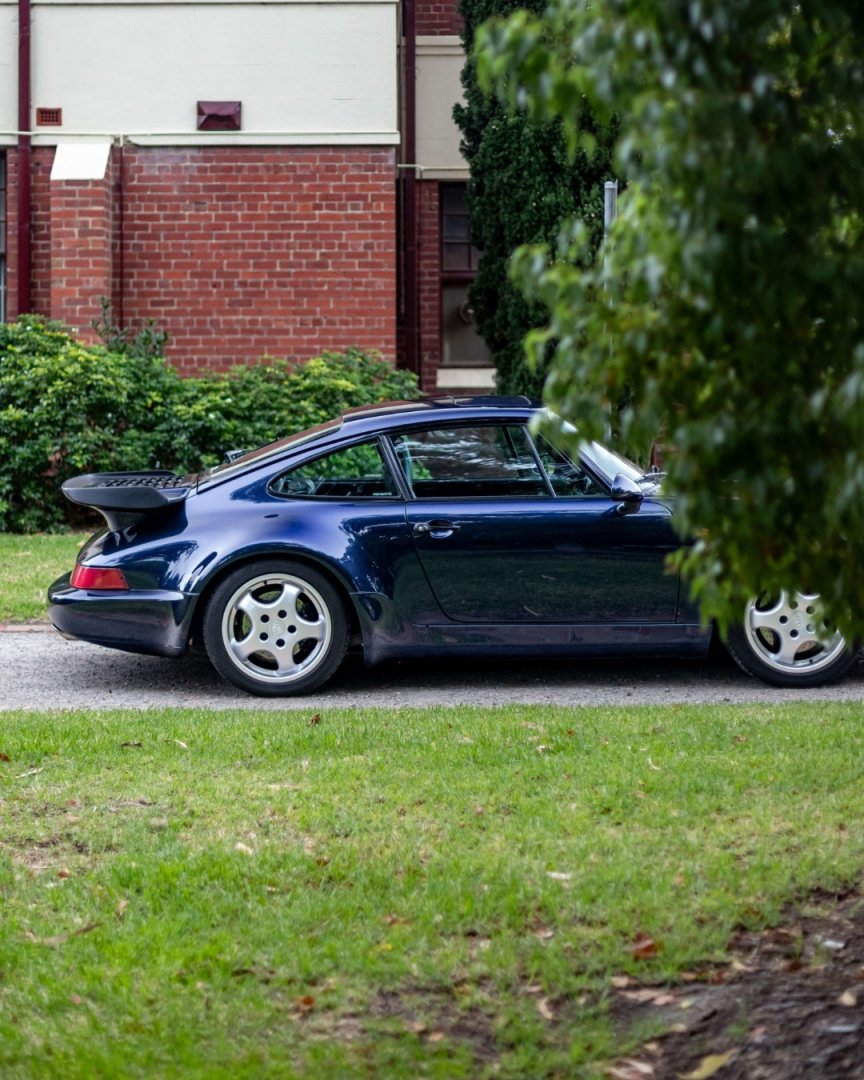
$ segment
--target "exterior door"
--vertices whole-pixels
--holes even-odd
[[[466,623],[651,623],[675,621],[678,596],[678,578],[665,572],[664,556],[680,545],[671,527],[670,511],[662,502],[647,498],[634,513],[621,514],[621,506],[589,479],[552,483],[542,472],[526,431],[520,425],[470,425],[420,431],[394,439],[394,448],[416,499],[406,505],[407,520],[417,555],[445,618]]]

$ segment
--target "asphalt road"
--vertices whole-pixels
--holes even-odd
[[[455,661],[448,659],[391,663],[367,670],[350,658],[329,686],[304,698],[269,699],[250,697],[224,682],[202,657],[190,656],[174,660],[129,655],[78,642],[68,642],[53,630],[0,631],[0,710],[185,707],[319,710],[325,707],[366,707],[490,705],[517,703],[568,705],[779,702],[798,699],[864,701],[864,659],[838,685],[814,690],[786,691],[767,687],[745,676],[719,649],[704,661],[655,662],[562,660]]]

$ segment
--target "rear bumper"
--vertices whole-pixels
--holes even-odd
[[[48,613],[53,626],[64,636],[128,652],[174,657],[186,652],[195,597],[167,590],[91,591],[70,587],[70,575],[66,574],[55,582],[48,591]]]

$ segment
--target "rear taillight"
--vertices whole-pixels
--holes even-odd
[[[129,586],[121,570],[114,568],[102,568],[77,564],[69,582],[75,588],[91,590],[128,590]]]

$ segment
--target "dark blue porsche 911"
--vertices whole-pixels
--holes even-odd
[[[390,658],[439,655],[704,656],[711,637],[675,576],[665,572],[664,557],[679,545],[658,478],[595,442],[571,456],[528,428],[534,409],[525,399],[473,398],[396,403],[363,408],[191,476],[161,472],[88,474],[66,482],[62,489],[72,502],[100,510],[108,525],[82,548],[74,572],[56,581],[49,591],[51,620],[64,635],[127,651],[179,657],[192,645],[204,648],[218,672],[242,689],[261,695],[296,695],[321,686],[336,670],[352,645],[371,663]],[[730,651],[747,671],[777,685],[810,687],[840,677],[855,657],[841,636],[819,620],[815,597],[782,594],[753,600],[729,638]]]

